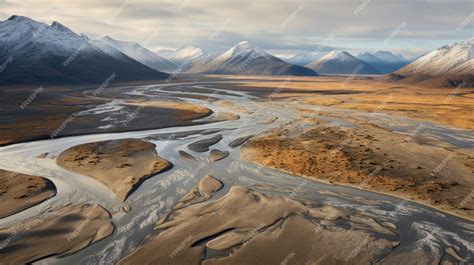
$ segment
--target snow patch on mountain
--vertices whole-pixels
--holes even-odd
[[[247,41],[242,41],[213,59],[210,61],[201,65],[194,65],[188,72],[195,73],[228,74],[268,75],[307,75],[312,76],[318,74],[313,71],[303,67],[290,64],[285,62],[261,49],[257,46]]]
[[[433,76],[440,76],[446,74],[473,74],[470,66],[473,62],[474,51],[473,46],[474,39],[472,39],[467,41],[441,47],[423,56],[396,72],[398,74],[404,76],[420,75]],[[464,64],[467,64],[462,67],[458,68],[457,67]],[[465,69],[460,72],[459,69]],[[457,68],[459,72],[456,71]]]
[[[299,53],[287,58],[286,58],[283,60],[289,63],[301,66],[305,66],[318,59],[319,57],[314,55],[311,53]]]
[[[166,59],[161,57],[137,43],[133,42],[122,41],[116,40],[108,36],[106,36],[97,40],[115,48],[130,57],[156,70],[169,72],[174,70],[177,66],[170,61]]]
[[[340,51],[336,50],[327,54],[318,60],[317,60],[305,66],[319,73],[326,74],[352,74],[356,75],[369,74],[379,74],[379,72],[375,69],[368,63],[364,61],[359,59],[346,51]]]
[[[86,36],[77,34],[62,24],[55,21],[50,25],[35,21],[25,16],[11,16],[8,20],[0,21],[0,60],[7,58],[13,58],[12,62],[2,72],[1,84],[88,84],[102,82],[109,76],[113,74],[118,76],[117,81],[141,80],[154,80],[166,78],[167,75],[148,67],[110,47],[98,46]]]
[[[175,52],[173,57],[170,59],[176,62],[190,61],[191,62],[196,61],[201,59],[205,56],[204,51],[200,48],[198,48],[193,46],[190,46],[183,48]]]
[[[60,23],[54,22],[50,25],[38,22],[26,17],[14,15],[7,20],[0,22],[0,57],[16,54],[22,54],[22,51],[33,45],[39,45],[42,47],[38,51],[37,57],[46,52],[62,56],[68,55],[79,49],[93,49],[92,45],[88,43],[88,39],[75,33]]]

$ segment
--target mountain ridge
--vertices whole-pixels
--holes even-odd
[[[50,84],[96,84],[102,82],[112,74],[117,76],[116,81],[152,80],[165,79],[168,75],[150,68],[128,57],[114,58],[97,47],[86,38],[75,33],[71,30],[58,22],[54,22],[48,25],[23,16],[13,15],[9,19],[0,22],[0,61],[4,62],[9,58],[14,58],[9,64],[2,68],[0,84],[4,85],[31,84],[43,85]]]
[[[400,54],[394,54],[390,52],[386,51],[378,51],[374,53],[369,52],[359,53],[356,57],[368,63],[379,72],[382,74],[387,74],[397,70],[409,63],[409,61]]]
[[[116,40],[109,36],[104,36],[97,41],[102,42],[119,50],[128,56],[154,69],[159,71],[170,72],[174,71],[177,67],[174,63],[166,59],[147,49],[139,44],[135,42]]]
[[[392,74],[389,78],[403,80],[406,82],[421,82],[434,85],[439,84],[445,86],[455,86],[463,83],[466,86],[474,86],[474,39],[470,39],[466,41],[456,43],[449,45],[445,45],[428,53],[402,68]]]

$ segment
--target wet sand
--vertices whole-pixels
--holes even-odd
[[[125,201],[130,194],[146,179],[154,175],[164,171],[172,167],[171,163],[159,157],[156,152],[155,148],[156,146],[152,143],[136,139],[125,139],[90,143],[77,146],[67,149],[58,156],[57,161],[58,165],[68,170],[81,174],[92,177],[103,183],[113,191],[116,195],[117,200],[121,201]]]
[[[231,141],[229,144],[230,147],[235,148],[240,146],[246,142],[252,137],[250,136],[244,136],[246,137],[241,137]]]
[[[111,217],[109,213],[99,205],[83,204],[81,205],[69,206],[57,211],[47,213],[40,219],[34,218],[5,229],[0,229],[0,237],[2,244],[0,248],[0,260],[2,264],[24,264],[36,261],[52,255],[65,256],[75,253],[103,239],[112,234],[114,227],[111,221]]]
[[[213,202],[202,195],[196,205],[195,194],[210,181],[207,176],[181,201],[181,205],[164,220],[160,220],[155,227],[155,233],[128,256],[123,259],[119,264],[154,264],[158,263],[175,264],[283,264],[358,264],[368,264],[382,257],[388,260],[392,259],[390,251],[399,245],[396,227],[391,223],[373,219],[360,213],[350,213],[336,207],[329,206],[311,207],[293,199],[262,194],[243,187],[234,186],[222,197]],[[424,254],[403,253],[412,258],[424,257]],[[193,203],[188,203],[193,196]]]
[[[200,153],[209,151],[209,147],[217,143],[221,140],[222,140],[222,135],[216,135],[216,136],[194,142],[188,145],[189,150]]]
[[[127,100],[123,105],[128,105],[140,107],[149,107],[166,109],[170,109],[182,112],[178,114],[177,118],[185,120],[192,120],[197,119],[208,116],[213,112],[209,109],[201,106],[180,101],[150,100]]]
[[[229,152],[227,151],[223,151],[216,149],[212,149],[210,152],[209,156],[209,160],[214,162],[217,161],[221,160],[225,158],[229,155]]]
[[[183,157],[185,159],[193,161],[197,161],[197,158],[196,158],[190,154],[185,151],[181,150],[178,151],[178,152],[182,158]]]
[[[187,207],[191,205],[205,201],[211,198],[213,193],[223,188],[223,183],[217,179],[209,175],[207,175],[201,180],[197,186],[196,186],[183,197],[177,204],[173,209],[179,209]]]
[[[2,170],[0,170],[0,219],[15,214],[40,203],[56,195],[56,188],[52,182],[42,177],[37,176],[33,176]]]
[[[202,105],[214,110],[213,121],[221,113],[241,119],[187,128],[180,127],[154,131],[66,138],[22,144],[1,150],[2,164],[11,170],[11,166],[24,161],[29,171],[38,169],[54,178],[73,177],[93,185],[97,183],[86,176],[99,180],[115,193],[118,201],[111,200],[106,187],[92,191],[76,190],[77,195],[70,197],[72,202],[92,202],[90,195],[113,214],[117,231],[100,243],[95,244],[72,256],[50,258],[61,264],[92,263],[102,260],[127,264],[147,263],[186,264],[364,264],[379,262],[390,264],[418,262],[424,264],[440,260],[448,264],[469,259],[469,239],[472,223],[423,206],[395,198],[369,192],[383,193],[423,203],[472,220],[472,201],[465,202],[472,192],[472,182],[469,178],[474,164],[471,150],[451,144],[465,144],[465,140],[453,141],[449,138],[432,137],[426,133],[411,136],[360,118],[357,111],[340,112],[336,105],[348,103],[341,98],[369,91],[376,93],[375,87],[365,90],[363,83],[355,92],[351,87],[344,90],[329,87],[328,91],[318,91],[311,87],[315,82],[299,89],[283,88],[281,95],[272,93],[284,79],[276,79],[266,88],[263,81],[246,88],[239,84],[214,84],[218,88],[238,88],[261,98],[229,92],[216,94],[211,101],[205,94],[188,96],[194,100],[203,98]],[[157,108],[166,92],[131,87],[129,92],[139,92],[146,96],[157,95],[149,104]],[[31,247],[40,245],[37,257],[61,255],[54,250],[63,246],[57,243],[44,249],[41,241],[32,241]],[[230,153],[218,163],[207,163],[213,149]],[[146,179],[170,166],[168,159],[177,167],[149,180],[137,191],[138,186]],[[61,166],[84,177],[57,168],[52,158],[63,152],[56,161]],[[32,236],[51,233],[50,227],[33,231]],[[54,232],[58,237],[74,233],[70,228]],[[319,183],[315,180],[355,187],[362,190]],[[126,107],[139,108],[143,100],[136,100]],[[48,216],[39,211],[36,223]],[[206,175],[195,187],[194,177],[199,178]],[[318,104],[334,107],[323,111]],[[92,141],[118,139],[124,140],[97,142]],[[136,136],[145,140],[124,139]],[[160,146],[158,157],[154,143]],[[240,151],[243,158],[255,165],[239,159]],[[10,250],[9,257],[19,258]],[[268,102],[263,98],[272,96],[272,101]],[[222,100],[221,95],[234,95]],[[193,86],[177,85],[186,87],[192,92]],[[59,201],[54,209],[63,207]],[[122,91],[115,90],[118,99]],[[399,124],[398,116],[391,116]],[[11,157],[11,164],[3,163]],[[433,245],[436,252],[429,254]],[[67,226],[69,221],[59,220]]]

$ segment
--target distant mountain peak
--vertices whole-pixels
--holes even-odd
[[[107,35],[104,36],[100,39],[105,40],[114,41],[116,40]]]
[[[407,60],[406,58],[399,54],[395,54],[389,51],[385,51],[381,50],[376,52],[373,55],[383,61],[390,62],[390,61],[395,63],[396,62],[406,62]]]
[[[409,63],[407,59],[400,54],[395,54],[389,51],[378,51],[374,52],[364,52],[357,55],[357,58],[368,63],[375,69],[381,73],[384,74],[390,73],[394,71],[399,69]]]
[[[255,45],[252,43],[248,41],[243,41],[238,43],[232,48],[230,48],[236,51],[236,52],[245,51],[258,50],[259,48]]]
[[[362,52],[357,55],[359,56],[372,56],[374,55],[369,52]]]
[[[329,53],[321,58],[321,60],[328,60],[337,59],[341,60],[358,59],[353,56],[353,55],[346,51],[336,50],[334,50]]]
[[[255,57],[261,57],[257,55],[265,56],[268,54],[266,53],[259,48],[248,41],[243,41],[238,43],[228,50],[215,59],[219,61],[224,61],[232,59],[230,58],[242,57],[252,53],[253,54],[255,54]]]
[[[139,43],[127,41],[117,40],[109,36],[105,36],[101,38],[98,41],[110,46],[141,63],[159,71],[172,71],[176,69],[176,65],[167,59],[164,58],[142,46]]]
[[[393,55],[391,52],[387,51],[380,50],[374,53],[377,54],[382,54],[389,55]]]
[[[336,50],[327,54],[320,59],[313,62],[307,65],[307,67],[319,73],[328,74],[379,74],[379,72],[375,69],[368,63],[354,56],[350,53],[346,51]]]
[[[369,63],[371,63],[378,62],[376,63],[383,62],[380,59],[373,54],[369,52],[358,53],[357,58],[358,58]]]
[[[89,41],[90,41],[90,39],[86,34],[82,33],[80,35],[84,40]]]
[[[61,31],[66,32],[72,32],[72,30],[71,30],[67,27],[60,23],[56,21],[53,21],[52,25],[51,23],[51,28]]]
[[[8,21],[13,21],[20,22],[22,21],[33,22],[35,21],[27,17],[18,15],[12,15],[9,19],[8,17]]]
[[[329,51],[328,55],[338,55],[342,54],[345,55],[350,54],[346,51],[338,50],[334,50],[330,52]]]
[[[185,46],[178,50],[200,50],[202,51],[202,49],[193,45],[187,45],[189,46]]]
[[[283,60],[289,63],[301,66],[304,66],[309,64],[318,58],[317,56],[313,55],[313,53],[297,53],[292,56],[288,58],[287,58]]]
[[[204,55],[204,51],[200,48],[190,45],[176,51],[175,53],[174,60],[195,60],[200,58]]]
[[[121,43],[129,43],[125,41],[119,41],[107,35],[99,39],[101,41],[103,41],[107,43],[112,43],[116,44]]]
[[[247,41],[242,41],[238,43],[234,46],[243,47],[252,47],[254,46],[251,42]]]
[[[188,71],[191,73],[224,74],[235,74],[258,75],[292,75],[313,76],[317,75],[317,73],[307,68],[290,64],[266,52],[248,41],[243,41],[236,44],[232,47],[215,58],[204,64],[194,66]]]

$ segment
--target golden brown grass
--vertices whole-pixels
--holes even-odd
[[[244,87],[265,88],[274,88],[276,92],[271,94],[272,98],[294,97],[300,97],[305,103],[374,112],[387,112],[456,127],[474,130],[474,88],[460,88],[428,87],[395,83],[386,81],[380,78],[369,79],[360,77],[353,79],[346,77],[335,76],[333,77],[296,77],[262,78],[260,82],[251,82],[240,85]],[[300,90],[315,91],[315,94],[300,94]],[[343,90],[346,94],[330,93]]]

